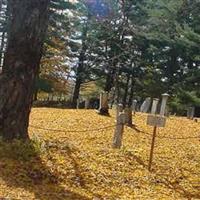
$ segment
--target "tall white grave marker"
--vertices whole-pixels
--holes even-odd
[[[165,115],[165,110],[167,102],[169,95],[170,94],[164,93],[166,94],[162,94],[162,100],[161,104],[160,115],[163,116]]]

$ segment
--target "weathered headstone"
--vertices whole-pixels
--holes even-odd
[[[90,100],[87,98],[85,100],[85,109],[89,109]]]
[[[170,94],[164,93],[166,94],[162,94],[162,99],[160,111],[160,115],[163,116],[165,115],[165,111],[167,102],[169,95]]]
[[[192,120],[194,117],[195,111],[195,107],[189,107],[187,111],[187,118]]]
[[[147,97],[143,103],[140,108],[140,112],[147,113],[149,111],[151,103],[151,99],[149,96],[148,99]]]
[[[168,117],[170,116],[170,111],[169,106],[166,106],[165,111],[165,116]]]
[[[133,100],[132,105],[132,110],[135,115],[137,103],[137,100]]]
[[[81,108],[80,107],[80,99],[78,97],[77,102],[77,109]]]
[[[158,106],[159,99],[155,98],[154,97],[151,110],[151,114],[156,114],[157,110],[157,106]]]

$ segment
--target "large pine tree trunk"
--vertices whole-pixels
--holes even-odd
[[[5,53],[3,53],[5,45],[5,31],[3,31],[1,36],[1,40],[0,51],[0,67],[2,67],[2,62],[3,54]]]
[[[82,41],[82,45],[81,52],[79,58],[79,63],[76,72],[76,78],[74,90],[72,100],[72,108],[77,108],[77,104],[79,97],[81,86],[81,85],[84,81],[83,75],[85,72],[84,66],[85,54],[87,49],[86,38],[87,40],[88,26],[88,21],[86,21],[83,28]]]
[[[77,104],[79,97],[80,92],[81,84],[82,83],[81,78],[77,77],[75,84],[74,90],[73,93],[72,104],[72,108],[77,108]]]
[[[42,48],[48,20],[48,7],[50,0],[10,0],[8,1],[10,8],[11,16],[9,29],[8,44],[5,55],[3,70],[3,72],[0,76],[0,132],[5,140],[12,140],[16,138],[24,139],[28,138],[28,133],[29,115],[31,110],[35,80],[39,69],[39,65],[42,53]]]

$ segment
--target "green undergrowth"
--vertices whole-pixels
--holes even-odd
[[[46,151],[45,142],[35,136],[33,136],[32,139],[26,141],[20,140],[14,140],[11,142],[4,142],[1,138],[0,141],[0,157],[3,158],[8,158],[16,160],[27,161],[28,161],[32,158],[34,158],[40,155]]]

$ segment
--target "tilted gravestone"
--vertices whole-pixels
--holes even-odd
[[[151,104],[151,98],[149,97],[147,97],[143,103],[140,108],[140,112],[147,113],[149,111]]]
[[[194,117],[194,115],[195,107],[189,107],[187,110],[187,118],[189,119],[193,119]]]

